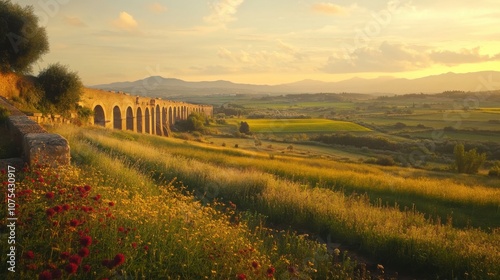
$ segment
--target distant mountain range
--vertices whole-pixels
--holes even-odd
[[[409,79],[389,77],[381,77],[373,79],[354,78],[337,82],[325,82],[313,80],[305,80],[293,83],[277,85],[264,85],[240,84],[222,80],[216,81],[189,82],[178,79],[155,76],[132,82],[120,82],[91,86],[91,88],[126,92],[130,94],[157,97],[172,97],[220,94],[224,95],[233,94],[285,94],[308,93],[341,93],[390,94],[423,93],[440,93],[444,91],[465,91],[490,90],[496,87],[500,88],[500,72],[494,71],[484,71],[485,72],[462,73],[464,74],[449,73],[414,79]],[[489,81],[492,85],[483,85]]]

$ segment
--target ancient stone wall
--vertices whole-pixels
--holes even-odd
[[[16,108],[9,104],[2,98],[0,98],[0,105],[6,108],[10,111],[10,116],[8,117],[7,124],[10,135],[6,136],[13,138],[14,143],[17,143],[19,148],[21,151],[23,160],[30,165],[37,163],[45,165],[66,165],[70,163],[70,148],[67,140],[63,137],[61,135],[49,133],[37,123],[25,115]]]

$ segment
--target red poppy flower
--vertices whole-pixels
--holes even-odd
[[[95,201],[99,201],[101,197],[102,196],[98,194],[94,197],[93,198]]]
[[[89,236],[82,236],[80,239],[80,244],[85,247],[87,247],[91,245],[92,243],[92,238]]]
[[[78,265],[81,263],[82,259],[80,256],[75,254],[76,255],[72,255],[69,259],[69,262]]]
[[[89,191],[91,190],[91,186],[87,185],[85,185],[84,188],[84,190],[88,192]]]
[[[24,255],[25,258],[28,259],[34,259],[35,255],[33,251],[27,251]]]
[[[51,280],[53,279],[52,274],[50,271],[46,270],[46,271],[41,272],[39,275],[38,279],[41,280]]]
[[[83,258],[87,257],[90,253],[89,249],[86,247],[84,247],[80,249],[78,253],[78,255],[82,257]]]
[[[77,227],[80,223],[78,220],[74,219],[73,219],[69,222],[70,226],[74,227]]]
[[[115,203],[111,201],[107,204],[110,206],[114,206],[115,204]]]
[[[53,210],[57,213],[59,213],[63,211],[63,208],[61,206],[57,205],[53,207]]]
[[[70,208],[70,205],[66,204],[65,203],[62,207],[63,210],[66,211],[70,210],[71,206]]]
[[[125,261],[125,256],[122,254],[120,253],[115,256],[113,261],[114,265],[114,266],[118,266],[124,263]]]
[[[273,276],[275,272],[275,268],[272,266],[270,266],[267,270],[267,277],[273,277]]]
[[[78,269],[78,265],[77,265],[73,263],[69,263],[69,264],[65,266],[65,271],[69,274],[74,274],[76,273]]]
[[[49,217],[51,217],[55,215],[56,211],[54,209],[50,208],[46,210],[46,215]]]
[[[54,193],[52,192],[47,192],[45,195],[46,198],[49,199],[53,199],[54,197]]]
[[[259,265],[257,261],[253,261],[252,263],[252,267],[255,269],[256,269],[260,266]]]
[[[146,245],[143,247],[145,251],[148,251],[149,250],[149,246],[147,245]]]
[[[137,248],[137,243],[135,242],[134,241],[131,245],[134,249]]]
[[[242,274],[238,274],[237,277],[238,280],[246,280],[247,279],[245,274],[241,273]]]

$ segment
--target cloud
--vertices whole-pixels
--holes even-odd
[[[212,24],[224,25],[232,21],[236,20],[235,15],[237,12],[238,8],[245,0],[220,0],[215,3],[211,5],[212,13],[204,18],[205,22]]]
[[[156,14],[160,14],[165,13],[168,9],[167,7],[157,2],[155,3],[153,3],[148,6],[148,9],[152,12]]]
[[[356,49],[347,55],[349,56],[342,55],[330,56],[327,63],[320,70],[330,73],[345,73],[368,72],[396,72],[409,71],[424,68],[429,66],[433,63],[428,56],[420,48],[399,44],[391,44],[385,41],[377,48],[371,48],[365,47]]]
[[[115,26],[121,29],[128,30],[133,30],[137,28],[138,26],[138,24],[134,17],[126,12],[121,12],[118,18],[113,21],[114,26]]]
[[[332,73],[380,72],[401,72],[422,69],[438,64],[449,66],[472,63],[478,63],[490,61],[500,61],[500,54],[490,55],[481,55],[479,47],[471,49],[463,49],[459,51],[441,50],[432,50],[428,47],[404,45],[384,42],[376,48],[363,47],[353,50],[348,50],[348,53],[338,54],[330,56],[326,64],[320,69],[325,72]]]
[[[500,53],[493,56],[487,55],[480,55],[480,46],[472,49],[463,49],[459,51],[455,52],[446,50],[442,51],[433,51],[430,55],[433,61],[450,66],[455,65],[469,63],[476,63],[483,62],[500,60]]]
[[[76,17],[65,16],[64,18],[64,22],[69,25],[76,27],[87,27],[87,26],[80,18]]]
[[[330,3],[320,2],[322,3],[316,3],[311,6],[312,10],[318,13],[320,13],[332,15],[348,15],[355,7],[356,9],[356,5],[352,5],[351,7],[344,7],[336,4]]]

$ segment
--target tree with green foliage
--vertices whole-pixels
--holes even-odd
[[[493,165],[493,166],[489,171],[488,175],[492,177],[500,177],[500,161],[496,161]]]
[[[454,166],[455,170],[459,173],[474,174],[478,173],[479,169],[486,160],[486,153],[478,154],[475,148],[469,151],[465,151],[465,148],[463,144],[457,144],[454,149],[455,161]]]
[[[187,121],[187,129],[190,131],[195,131],[204,132],[205,128],[204,124],[206,123],[206,119],[204,115],[201,114],[196,112],[193,112],[188,116]]]
[[[249,134],[250,132],[250,127],[248,123],[247,122],[241,121],[239,129],[239,132],[245,134]]]
[[[49,51],[49,44],[47,35],[44,27],[39,26],[39,19],[35,14],[32,6],[23,7],[8,0],[0,0],[0,72],[30,73],[32,69],[32,64],[40,59],[42,55]]]
[[[78,74],[69,70],[67,66],[57,63],[51,65],[40,72],[37,82],[40,88],[44,91],[45,97],[45,101],[53,105],[58,112],[64,113],[69,111],[75,109],[83,90],[83,85]]]

